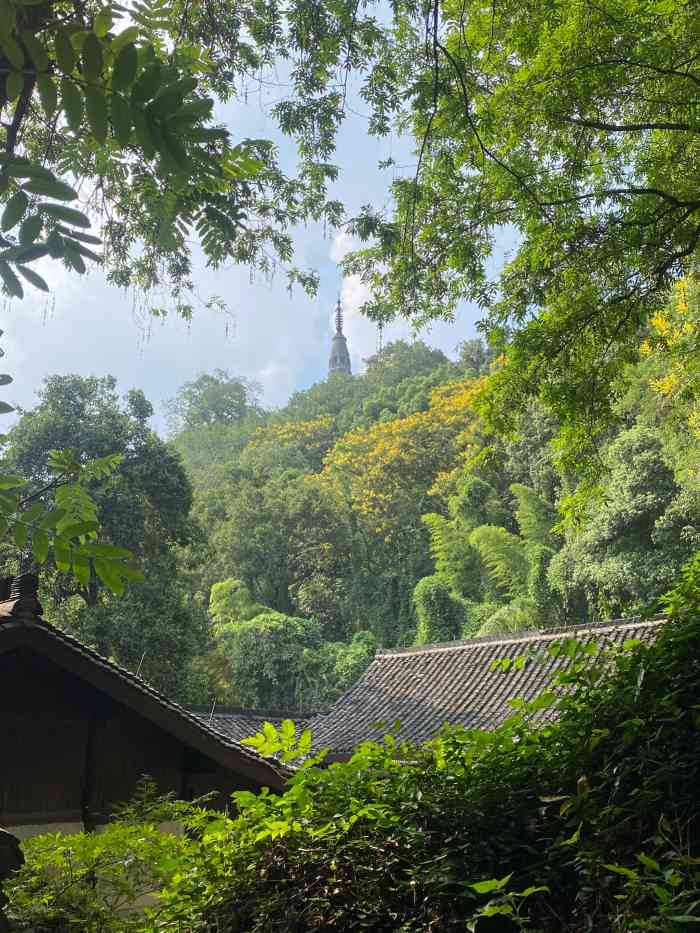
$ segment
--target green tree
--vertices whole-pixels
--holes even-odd
[[[605,616],[635,613],[653,608],[684,562],[700,542],[700,504],[695,491],[680,487],[667,461],[657,432],[642,425],[637,425],[623,432],[611,442],[605,453],[610,475],[601,486],[599,497],[592,501],[582,526],[571,530],[565,545],[553,560],[549,572],[549,579],[566,603],[576,604],[584,596],[593,612]]]
[[[186,543],[192,532],[189,514],[192,502],[191,487],[177,456],[146,423],[153,410],[141,392],[132,391],[120,401],[114,377],[84,377],[70,375],[48,377],[38,395],[37,407],[21,413],[20,421],[7,433],[3,455],[5,467],[29,478],[36,487],[47,482],[46,463],[50,450],[74,447],[79,442],[79,456],[83,458],[119,457],[119,464],[108,480],[93,491],[105,535],[111,544],[132,549],[138,556],[146,559],[164,554],[174,545]],[[94,585],[80,591],[89,602],[96,597],[96,589]]]
[[[655,311],[671,282],[697,257],[700,244],[696,102],[698,84],[696,10],[678,0],[659,5],[649,0],[607,0],[593,5],[583,2],[535,2],[525,7],[516,0],[491,5],[471,0],[429,5],[429,10],[398,4],[382,50],[385,95],[401,101],[401,116],[411,125],[418,149],[417,170],[394,181],[393,214],[367,210],[354,220],[353,230],[373,243],[345,260],[346,270],[361,274],[371,290],[365,311],[380,322],[402,314],[417,322],[452,316],[460,300],[471,299],[487,309],[487,326],[497,345],[509,344],[505,368],[496,377],[495,415],[504,419],[521,407],[517,403],[539,394],[585,438],[584,424],[606,420],[623,364],[636,355],[640,325]],[[514,241],[511,257],[502,268],[491,262],[496,232],[508,224]]]
[[[419,581],[414,590],[413,597],[418,623],[415,644],[420,645],[454,640],[461,637],[467,620],[464,604],[451,592],[445,581],[438,576],[426,577]]]
[[[169,416],[171,429],[175,432],[197,428],[202,426],[239,424],[249,416],[256,416],[260,414],[259,400],[260,388],[257,384],[238,377],[232,377],[225,370],[218,369],[210,374],[202,373],[197,379],[185,383],[178,389],[175,398],[166,403],[166,410]]]
[[[247,621],[266,611],[266,607],[254,601],[247,586],[242,581],[235,579],[228,579],[212,585],[209,604],[209,613],[214,624],[214,631],[228,625]]]
[[[232,695],[239,705],[262,708],[309,709],[315,696],[314,672],[313,655],[322,645],[321,628],[317,622],[269,611],[243,622],[229,624],[220,634],[219,641],[229,666]]]
[[[193,664],[210,646],[209,623],[205,606],[181,583],[177,562],[171,554],[157,560],[150,560],[145,564],[146,580],[131,584],[120,600],[102,590],[93,605],[63,606],[50,616],[105,656],[113,658],[128,669],[135,672],[167,696],[182,702],[198,703],[206,699],[206,686],[194,673]]]
[[[330,170],[306,171],[297,180],[286,178],[278,168],[274,146],[265,140],[232,140],[227,130],[211,120],[216,97],[227,99],[235,90],[236,79],[280,44],[288,53],[304,44],[303,33],[291,45],[263,25],[264,14],[253,6],[240,7],[236,29],[227,15],[227,37],[205,25],[210,13],[152,0],[130,11],[117,4],[89,2],[76,8],[60,0],[31,5],[7,0],[2,15],[0,74],[1,142],[0,199],[3,203],[0,273],[7,294],[22,298],[22,279],[45,291],[46,282],[27,264],[47,255],[79,273],[85,272],[85,261],[105,261],[111,281],[148,290],[161,281],[171,284],[173,303],[182,314],[190,316],[190,243],[198,241],[211,265],[229,258],[270,268],[272,254],[288,261],[292,250],[287,226],[309,215],[336,221],[339,207],[324,195]],[[99,223],[106,251],[98,256],[99,238],[85,232],[94,217]],[[315,277],[292,273],[292,277],[312,287]],[[90,215],[67,205],[78,202]]]

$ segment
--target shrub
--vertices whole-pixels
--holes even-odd
[[[418,618],[418,625],[415,643],[418,645],[449,641],[460,638],[466,619],[466,612],[463,602],[452,594],[448,584],[437,576],[422,578],[414,589],[413,598]]]
[[[547,655],[564,654],[570,664],[535,702],[515,704],[512,717],[494,732],[449,727],[423,748],[408,747],[389,732],[382,742],[363,744],[348,762],[321,767],[323,754],[313,755],[308,731],[299,738],[289,721],[278,731],[269,725],[249,744],[299,765],[283,795],[236,793],[239,814],[233,821],[201,814],[191,823],[188,840],[173,845],[173,860],[155,860],[163,869],[159,904],[143,917],[139,933],[300,933],[314,929],[348,931],[488,931],[525,929],[539,933],[674,933],[700,921],[700,857],[697,792],[700,781],[700,558],[689,565],[667,602],[675,620],[663,628],[655,646],[629,642],[622,650],[603,652],[572,640],[553,643]],[[29,863],[9,890],[18,931],[31,928],[20,918],[33,908],[26,897],[27,879],[38,878],[34,897],[54,899],[71,872],[91,870],[90,842],[70,861],[40,875],[36,860],[47,858],[46,848],[28,849]],[[76,898],[62,908],[76,929],[93,930],[89,902]],[[503,676],[537,659],[502,661]],[[116,827],[114,851],[120,858],[125,850]]]

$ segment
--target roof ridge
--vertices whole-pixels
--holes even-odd
[[[377,648],[375,655],[375,660],[401,655],[418,654],[426,654],[467,648],[484,644],[504,644],[524,643],[556,637],[561,635],[588,632],[600,633],[626,627],[635,627],[659,624],[668,620],[668,616],[659,615],[646,619],[639,616],[541,629],[529,629],[514,633],[479,636],[473,638],[415,646],[410,646],[391,648]]]
[[[318,710],[296,711],[271,708],[264,708],[260,709],[256,708],[240,707],[224,705],[215,705],[212,711],[211,705],[187,705],[185,708],[189,711],[196,714],[201,713],[211,714],[215,716],[220,715],[230,715],[237,714],[252,715],[261,717],[266,716],[271,716],[275,718],[287,718],[291,719],[316,715],[322,711]]]

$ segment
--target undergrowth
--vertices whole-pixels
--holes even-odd
[[[83,876],[72,885],[46,844],[36,840],[26,847],[28,864],[7,887],[15,931],[136,930],[140,933],[265,933],[315,930],[446,931],[450,930],[627,933],[638,931],[684,931],[700,923],[700,861],[697,802],[700,791],[700,559],[694,559],[666,601],[670,619],[655,644],[626,643],[624,649],[602,653],[573,641],[558,642],[551,650],[566,653],[570,662],[545,694],[532,703],[519,705],[505,724],[493,732],[448,728],[422,749],[400,743],[389,733],[382,743],[364,743],[349,762],[323,767],[322,756],[309,756],[309,735],[297,739],[290,724],[279,731],[269,728],[251,741],[261,751],[299,764],[284,795],[237,793],[238,817],[231,819],[180,803],[178,817],[190,831],[160,855],[148,832],[153,888],[160,891],[155,905],[136,915],[91,920],[81,890],[99,900],[105,887],[98,864],[68,838],[59,844],[74,848],[70,872],[79,874],[76,859],[83,858]],[[154,826],[156,818],[136,809],[122,814],[102,836],[102,852],[109,854],[109,833],[122,840],[123,873],[147,861],[135,841],[131,861],[123,850],[128,826]],[[41,894],[41,909],[27,906]]]

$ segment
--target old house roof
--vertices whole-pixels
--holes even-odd
[[[8,580],[0,580],[0,654],[17,650],[27,650],[43,656],[158,726],[186,745],[200,752],[218,764],[255,782],[280,789],[285,781],[284,769],[276,762],[263,758],[228,734],[166,697],[135,674],[102,656],[73,637],[51,625],[41,618],[42,608],[36,596],[36,579],[27,574],[13,584]]]
[[[312,714],[306,713],[300,720],[298,712],[275,709],[266,710],[227,706],[206,707],[198,706],[190,706],[188,710],[208,726],[236,741],[240,741],[253,735],[261,730],[264,722],[269,722],[278,728],[284,719],[293,720],[299,729],[305,728],[309,718]]]
[[[640,621],[630,619],[543,631],[529,631],[508,636],[492,636],[463,641],[399,649],[379,650],[362,679],[338,700],[328,713],[317,716],[310,723],[315,746],[331,748],[331,758],[345,758],[362,741],[378,738],[398,721],[400,725],[399,737],[418,743],[431,739],[444,723],[461,724],[468,728],[495,728],[513,712],[507,701],[518,698],[529,700],[541,693],[559,667],[567,662],[565,657],[547,657],[539,662],[534,656],[543,654],[554,641],[574,638],[578,641],[620,645],[631,639],[654,641],[663,620]],[[491,668],[494,660],[530,656],[522,668],[505,671]]]

